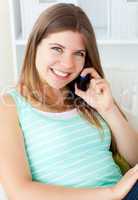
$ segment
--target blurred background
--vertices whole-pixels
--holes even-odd
[[[74,3],[80,6],[85,10],[93,25],[95,31],[102,64],[105,74],[111,85],[113,95],[119,104],[127,115],[130,122],[134,128],[138,131],[138,22],[138,0],[63,0],[0,0],[0,92],[2,93],[17,82],[26,44],[27,38],[35,20],[40,13],[47,7],[55,3],[61,2]],[[0,191],[0,200],[4,199],[3,191]]]
[[[4,87],[13,83],[14,76],[13,69],[13,65],[12,48],[12,41],[10,25],[10,20],[9,11],[8,0],[0,0],[0,89],[2,89]]]

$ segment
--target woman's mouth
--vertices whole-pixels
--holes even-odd
[[[61,78],[63,79],[68,78],[71,73],[59,71],[60,70],[53,69],[51,68],[52,73],[56,76],[56,77]]]

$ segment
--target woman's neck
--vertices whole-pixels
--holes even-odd
[[[42,98],[42,102],[38,99],[34,98],[31,98],[29,94],[26,96],[30,97],[28,99],[29,103],[31,103],[33,107],[34,107],[43,111],[52,112],[62,112],[73,109],[74,107],[73,105],[69,103],[68,98],[67,100],[68,90],[65,88],[60,90],[53,88],[47,88],[45,87]],[[17,87],[17,89],[20,93],[21,92],[20,87]],[[27,90],[26,92],[28,93]],[[66,102],[65,100],[66,98]]]
[[[75,107],[71,104],[69,104],[69,102],[67,98],[68,92],[68,90],[66,89],[59,90],[53,89],[54,90],[50,91],[51,92],[45,95],[49,98],[46,99],[50,99],[49,100],[48,104],[50,104],[46,107],[52,111],[59,112],[61,112],[72,109]],[[66,98],[66,102],[65,100]]]

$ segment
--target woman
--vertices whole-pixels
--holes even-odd
[[[127,194],[138,179],[138,153],[137,148],[138,140],[138,136],[130,126],[120,110],[112,96],[109,84],[105,79],[98,53],[95,36],[91,24],[82,9],[72,4],[57,4],[42,13],[34,26],[27,45],[25,56],[20,78],[16,88],[9,92],[1,98],[0,113],[0,130],[1,134],[0,145],[0,174],[3,185],[10,199],[19,200],[25,199],[42,200],[46,199],[53,200],[66,200],[70,199],[74,200],[105,199],[123,199]],[[123,178],[120,169],[114,161],[110,150],[111,138],[114,140],[119,152],[132,166],[137,165],[128,171]],[[90,74],[89,84],[85,91],[79,89],[77,85],[78,77],[84,77]]]

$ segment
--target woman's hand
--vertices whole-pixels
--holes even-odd
[[[115,197],[115,199],[120,200],[124,198],[128,193],[131,189],[138,179],[138,163],[137,165],[129,170],[123,177],[113,188],[113,190],[112,190]]]
[[[115,105],[114,102],[111,92],[111,90],[108,82],[104,79],[100,77],[100,76],[94,68],[85,68],[80,75],[82,76],[86,76],[89,72],[93,78],[91,79],[89,87],[87,90],[88,91],[83,91],[77,88],[77,85],[75,85],[75,91],[76,95],[80,96],[83,99],[92,107],[98,111],[101,115],[103,115],[107,112],[113,109],[114,105]]]

